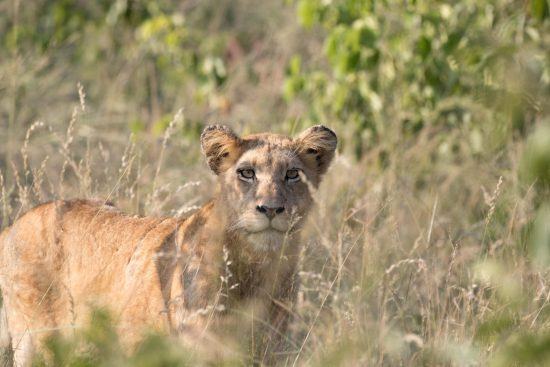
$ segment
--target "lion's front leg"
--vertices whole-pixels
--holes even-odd
[[[292,319],[292,302],[272,301],[268,308],[267,319],[262,322],[256,333],[257,337],[254,340],[254,354],[255,364],[260,365],[274,365],[279,361],[283,361],[292,349],[293,343],[291,336],[288,333],[288,326]]]
[[[172,330],[184,344],[188,348],[194,351],[211,362],[223,361],[232,356],[236,356],[241,352],[230,336],[235,336],[226,332],[236,323],[233,322],[234,318],[231,313],[226,289],[215,270],[191,260],[181,267],[184,271],[176,270],[176,274],[180,274],[172,285],[169,307]]]
[[[273,365],[287,358],[289,352],[295,344],[288,332],[288,328],[293,316],[293,311],[299,283],[295,274],[292,273],[287,276],[274,296],[266,306],[266,319],[260,334],[260,340],[256,346],[255,357],[256,361],[263,365]]]

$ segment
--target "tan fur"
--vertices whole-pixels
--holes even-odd
[[[68,332],[87,323],[90,312],[94,307],[105,307],[112,312],[117,323],[120,336],[125,345],[133,347],[146,330],[152,329],[177,335],[199,336],[221,324],[230,312],[245,304],[257,305],[266,311],[268,329],[276,332],[266,338],[276,340],[263,352],[275,350],[285,332],[289,314],[296,292],[296,267],[300,251],[298,233],[311,204],[310,185],[317,185],[331,160],[336,146],[336,136],[329,129],[319,126],[308,129],[296,139],[270,134],[261,134],[241,138],[226,127],[215,126],[204,129],[201,142],[208,164],[218,176],[219,186],[214,199],[188,218],[152,218],[127,215],[110,205],[97,201],[83,200],[55,201],[38,206],[24,215],[0,235],[0,280],[9,330],[17,364],[26,365],[33,350],[38,347],[43,337],[55,331]],[[254,169],[256,176],[254,182],[244,182],[238,175],[238,170],[243,164]],[[257,210],[259,205],[285,208],[284,212],[271,219]],[[299,168],[303,176],[300,182],[290,183],[285,177],[287,170],[294,167]]]

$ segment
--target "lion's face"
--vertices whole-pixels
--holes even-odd
[[[315,126],[305,131],[295,139],[273,134],[260,134],[240,138],[225,126],[211,126],[204,130],[201,139],[203,150],[211,169],[220,177],[220,197],[226,210],[229,229],[243,235],[259,250],[275,250],[283,241],[285,237],[294,233],[301,225],[312,203],[310,188],[318,185],[322,174],[325,172],[333,157],[337,142],[336,135],[328,128],[321,126]]]

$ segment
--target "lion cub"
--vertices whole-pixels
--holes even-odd
[[[188,218],[158,218],[130,216],[105,203],[87,200],[55,201],[38,206],[24,215],[0,235],[0,282],[4,303],[3,317],[10,335],[16,365],[28,365],[42,338],[54,331],[71,330],[86,323],[93,307],[104,307],[111,311],[116,321],[121,340],[130,347],[135,346],[145,330],[151,329],[195,339],[211,329],[221,328],[233,312],[246,304],[263,310],[264,326],[256,352],[260,359],[278,349],[282,343],[297,289],[296,271],[300,248],[297,234],[312,203],[309,187],[316,187],[333,158],[338,139],[332,130],[320,125],[311,127],[294,139],[269,133],[240,137],[225,126],[209,126],[201,134],[201,143],[208,165],[218,177],[218,186],[214,199]]]

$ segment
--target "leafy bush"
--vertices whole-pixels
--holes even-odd
[[[407,2],[395,1],[343,0],[339,1],[299,0],[297,6],[299,19],[305,27],[321,26],[326,35],[323,50],[327,62],[303,65],[298,55],[289,64],[284,93],[289,101],[300,95],[309,105],[307,119],[315,121],[333,121],[352,126],[350,139],[358,157],[366,149],[377,144],[401,144],[403,138],[416,137],[422,129],[449,132],[455,130],[467,132],[467,154],[476,154],[487,148],[492,152],[502,148],[506,141],[515,134],[523,135],[535,121],[541,110],[547,111],[550,82],[550,61],[547,51],[549,45],[546,1],[534,1],[532,9],[521,7],[515,1],[460,1],[454,2],[420,1]],[[456,145],[452,133],[447,133],[447,144]]]

